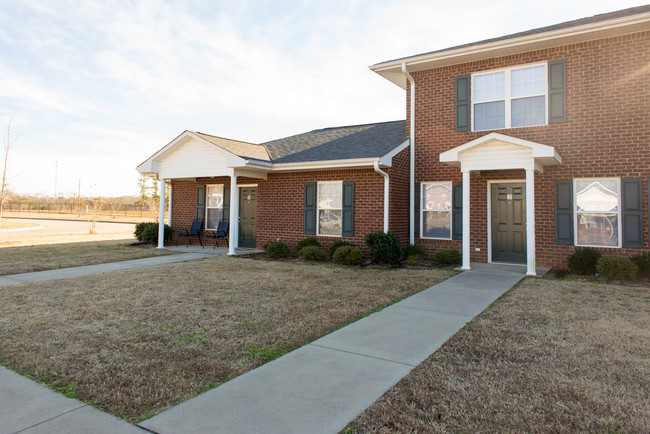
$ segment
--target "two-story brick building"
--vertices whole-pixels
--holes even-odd
[[[138,171],[172,181],[172,226],[177,230],[188,227],[194,218],[204,220],[209,231],[219,219],[241,222],[231,226],[231,253],[238,243],[259,247],[277,237],[291,244],[306,236],[315,235],[326,245],[340,238],[362,245],[364,236],[371,231],[392,230],[404,241],[421,245],[430,254],[449,247],[463,251],[463,268],[469,268],[471,262],[505,262],[526,264],[528,273],[535,274],[535,266],[564,266],[568,255],[578,246],[593,246],[608,254],[632,255],[648,249],[648,186],[650,171],[650,5],[591,17],[507,36],[375,64],[370,68],[406,91],[406,121],[319,130],[258,145],[224,139],[187,131],[138,167]]]

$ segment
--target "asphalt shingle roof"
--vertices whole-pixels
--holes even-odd
[[[262,144],[267,150],[273,163],[292,163],[382,157],[406,141],[406,120],[361,125],[327,128],[313,131],[267,142]]]

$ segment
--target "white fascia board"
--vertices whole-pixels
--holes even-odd
[[[397,147],[382,157],[380,159],[380,165],[388,167],[392,167],[392,159],[402,151],[408,148],[410,140],[411,139],[407,139],[407,140]]]
[[[369,68],[392,82],[405,89],[406,85],[400,66],[405,63],[409,70],[424,70],[446,65],[462,63],[466,57],[474,61],[478,55],[485,58],[503,54],[532,49],[543,48],[564,43],[580,42],[589,39],[589,34],[594,33],[593,39],[610,36],[607,32],[625,34],[624,27],[630,27],[629,32],[642,31],[645,24],[650,21],[650,12],[640,14],[555,30],[496,41],[462,47],[457,49],[413,56],[389,61],[370,66]],[[572,42],[572,38],[577,40]]]
[[[188,138],[192,138],[210,146],[224,153],[227,158],[228,166],[232,167],[245,165],[246,160],[196,135],[191,132],[186,130],[173,140],[150,157],[137,167],[137,170],[141,173],[158,173],[158,166],[157,162],[166,155],[171,152],[184,142]]]
[[[323,161],[306,162],[288,163],[280,163],[272,165],[272,171],[293,171],[308,170],[331,169],[363,168],[367,167],[371,168],[374,167],[374,162],[380,160],[377,158],[368,158],[364,159],[333,160]]]

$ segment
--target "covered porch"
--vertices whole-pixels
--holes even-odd
[[[138,171],[143,174],[157,177],[160,184],[160,207],[158,248],[165,248],[163,226],[167,200],[166,195],[167,183],[173,181],[194,181],[198,178],[213,178],[220,177],[229,179],[229,199],[230,203],[228,215],[229,227],[227,255],[240,255],[249,250],[239,249],[240,191],[239,178],[266,180],[271,167],[268,154],[262,146],[249,143],[235,141],[194,132],[186,131],[139,166]],[[168,223],[171,227],[174,217],[170,200]],[[212,248],[204,248],[201,252],[206,253]]]
[[[545,166],[562,164],[562,157],[553,146],[533,142],[497,133],[491,133],[440,154],[440,161],[460,168],[462,175],[462,269],[471,269],[471,236],[470,217],[472,213],[472,199],[470,192],[471,172],[484,174],[493,171],[520,169],[525,170],[525,179],[509,180],[510,190],[504,185],[503,194],[488,182],[487,193],[488,200],[487,205],[488,262],[501,262],[494,258],[492,253],[495,241],[491,220],[494,216],[490,209],[493,195],[504,195],[504,204],[510,205],[519,198],[518,204],[523,206],[520,213],[526,218],[522,223],[524,234],[518,234],[521,238],[520,243],[524,248],[526,275],[536,275],[535,246],[535,173],[543,173]]]

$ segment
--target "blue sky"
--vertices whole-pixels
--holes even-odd
[[[550,0],[542,2],[504,1],[361,1],[232,1],[186,0],[182,1],[0,0],[0,126],[4,127],[12,116],[18,145],[10,157],[10,188],[19,193],[54,194],[55,160],[58,164],[57,193],[76,194],[79,179],[83,195],[111,195],[138,194],[136,166],[186,129],[257,143],[323,127],[403,119],[405,115],[405,92],[367,69],[373,63],[643,4],[637,1],[607,1],[573,2]]]

